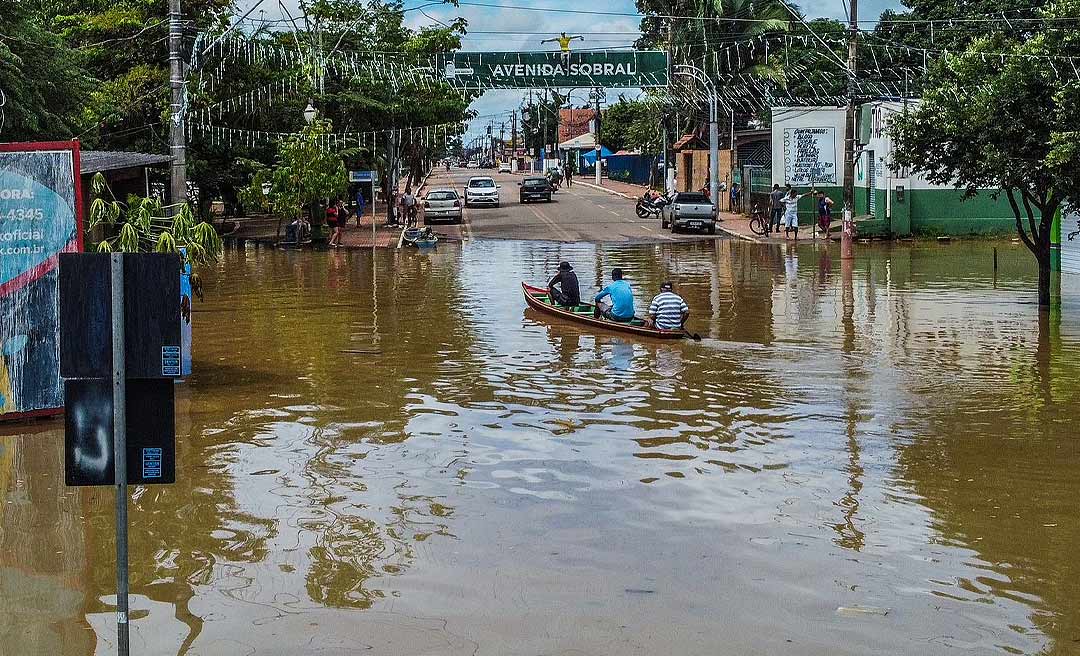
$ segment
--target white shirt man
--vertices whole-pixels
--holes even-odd
[[[689,309],[684,299],[672,291],[672,284],[668,282],[663,282],[660,287],[661,292],[651,302],[648,311],[648,325],[664,330],[678,330],[682,329],[689,315]]]

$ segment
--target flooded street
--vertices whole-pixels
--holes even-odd
[[[999,244],[997,272],[990,244],[861,246],[852,270],[841,265],[838,248],[769,246],[730,241],[611,246],[480,240],[432,252],[286,252],[254,248],[227,251],[219,267],[201,272],[207,299],[195,305],[194,376],[177,389],[177,484],[136,488],[131,505],[132,646],[138,654],[618,655],[637,654],[1080,654],[1080,517],[1076,506],[1080,488],[1080,297],[1066,295],[1062,311],[1039,324],[1032,257],[1023,247]],[[0,432],[0,655],[113,654],[113,489],[64,488],[62,421]],[[671,279],[692,308],[690,327],[705,339],[668,343],[602,334],[526,310],[519,282],[542,283],[564,258],[574,264],[586,295],[618,265],[635,288],[640,313],[663,279]]]

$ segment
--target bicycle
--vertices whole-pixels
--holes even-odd
[[[769,224],[770,218],[765,215],[758,205],[755,204],[752,209],[749,226],[751,230],[755,235],[762,236],[767,235],[770,231],[770,226]]]

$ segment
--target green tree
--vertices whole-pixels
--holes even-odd
[[[659,152],[662,142],[661,122],[662,118],[661,106],[653,99],[627,100],[624,96],[620,96],[619,100],[604,111],[601,126],[601,141],[608,148],[616,152],[623,149],[637,149],[647,153]]]
[[[278,217],[278,233],[279,237],[282,219],[295,219],[301,216],[305,207],[311,209],[312,223],[318,223],[315,209],[321,201],[343,193],[347,190],[348,178],[341,154],[331,151],[326,145],[326,136],[332,133],[332,122],[317,119],[296,133],[287,137],[279,148],[276,163],[270,167],[258,167],[250,185],[242,193],[245,201],[254,206],[261,205],[266,209],[272,208]]]
[[[996,31],[971,40],[963,50],[940,56],[931,68],[922,101],[914,110],[898,118],[890,127],[898,148],[894,166],[909,166],[937,184],[955,184],[971,195],[980,189],[1001,187],[1013,210],[1018,234],[1037,260],[1039,271],[1038,301],[1042,307],[1051,304],[1051,228],[1056,215],[1065,202],[1080,208],[1080,145],[1076,108],[1080,105],[1080,84],[1067,58],[1080,57],[1080,35],[1074,29],[1060,30],[1053,21],[1080,16],[1080,0],[1052,0],[1038,14],[1047,21],[1020,32]]]
[[[83,108],[83,100],[92,88],[92,82],[84,68],[84,56],[80,51],[70,47],[48,29],[47,17],[34,4],[15,0],[0,0],[0,91],[0,141],[39,140],[56,140],[76,136]]]

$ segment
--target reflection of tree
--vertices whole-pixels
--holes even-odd
[[[1080,479],[1080,462],[1076,457],[1076,407],[1080,397],[1074,382],[1080,378],[1080,362],[1075,351],[1065,351],[1052,323],[1042,323],[1046,336],[1033,345],[1008,350],[978,349],[963,353],[964,376],[956,375],[961,362],[948,360],[944,351],[932,354],[943,361],[935,371],[923,370],[912,384],[912,393],[935,401],[911,414],[908,431],[920,436],[900,447],[898,479],[911,481],[912,490],[932,512],[932,523],[942,542],[975,550],[979,558],[967,558],[970,574],[939,593],[987,602],[1002,598],[1029,606],[1031,623],[1052,640],[1044,654],[1073,654],[1080,631],[1080,563],[1074,555],[1080,540],[1080,520],[1076,510],[1077,483]],[[1021,334],[1030,328],[1019,325],[1015,330]],[[1002,372],[1011,372],[1011,379],[1005,380]]]

